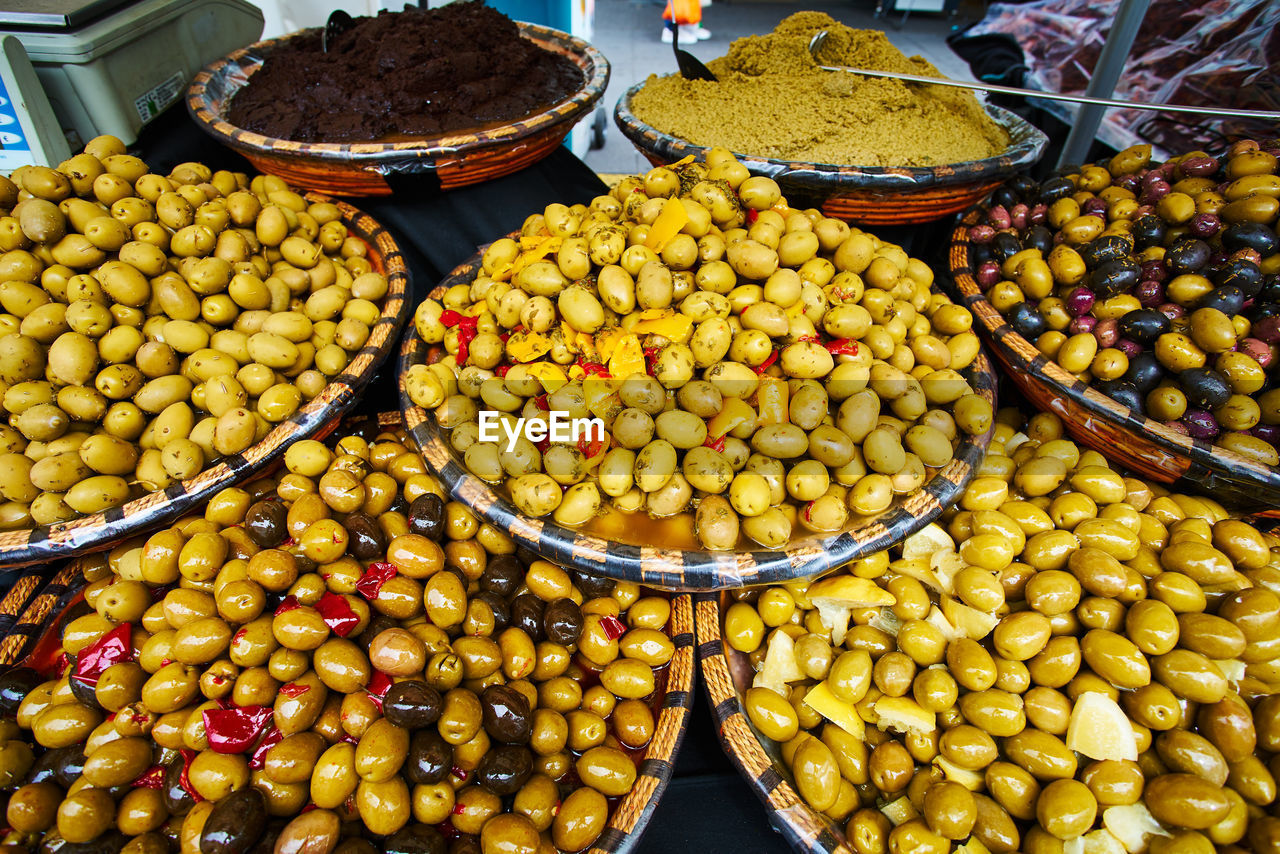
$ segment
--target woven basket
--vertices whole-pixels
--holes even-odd
[[[194,477],[107,511],[50,526],[0,533],[0,566],[6,569],[55,560],[106,547],[125,538],[174,519],[190,509],[201,505],[219,490],[247,480],[284,453],[286,446],[299,439],[324,437],[336,427],[341,416],[354,405],[394,345],[407,316],[408,268],[392,236],[374,219],[347,204],[338,202],[343,221],[352,233],[368,244],[370,262],[387,277],[389,288],[379,317],[364,347],[356,353],[343,373],[331,379],[325,389],[288,419],[276,426],[263,440],[242,453],[226,458]],[[308,197],[313,202],[330,201],[325,197],[313,194]]]
[[[735,153],[735,157],[754,175],[769,176],[777,181],[785,195],[815,201],[826,215],[867,225],[905,225],[931,222],[962,211],[980,200],[1010,176],[1038,161],[1048,140],[1042,132],[1012,112],[988,104],[987,113],[1010,135],[1010,147],[998,156],[936,167],[866,167],[786,161]],[[631,110],[632,97],[646,84],[642,82],[629,88],[616,105],[614,116],[616,124],[639,151],[657,167],[691,155],[703,161],[708,149],[659,130],[637,118]]]
[[[997,309],[986,299],[970,265],[968,227],[978,223],[984,211],[976,207],[962,219],[953,233],[948,263],[956,297],[971,309],[993,355],[1015,386],[1039,409],[1059,415],[1071,436],[1118,464],[1163,484],[1183,480],[1188,487],[1261,516],[1280,517],[1280,469],[1265,466],[1208,442],[1181,435],[1098,392],[1049,359],[1009,325]]]
[[[548,156],[565,138],[574,124],[589,114],[608,84],[609,64],[602,54],[580,38],[547,27],[519,22],[520,34],[544,49],[570,58],[581,70],[585,81],[575,93],[538,114],[493,128],[421,140],[386,143],[305,143],[263,136],[231,125],[223,117],[233,96],[261,64],[272,46],[297,34],[260,42],[235,52],[206,66],[195,78],[187,93],[187,109],[200,127],[221,142],[246,157],[259,170],[282,177],[292,186],[345,196],[385,196],[394,192],[384,176],[402,174],[433,177],[443,190],[479,183],[518,171]]]
[[[34,662],[38,659],[46,659],[51,664],[60,648],[60,628],[70,606],[76,602],[85,585],[80,560],[71,560],[46,581],[47,574],[29,574],[20,580],[0,604],[0,610],[4,635],[0,643],[0,667],[13,665],[27,656]],[[37,655],[35,648],[45,647],[43,655]]]
[[[411,366],[427,363],[428,347],[411,324],[402,343],[398,371],[401,404],[409,434],[451,495],[513,538],[516,542],[550,560],[595,574],[662,589],[713,590],[778,582],[816,575],[890,546],[931,522],[959,497],[981,463],[992,434],[963,438],[951,463],[937,472],[921,489],[895,499],[891,507],[875,517],[854,519],[841,533],[798,537],[782,550],[726,551],[681,550],[612,540],[521,514],[506,496],[468,472],[433,415],[410,401],[403,379]],[[995,406],[995,376],[987,357],[981,354],[966,375],[974,388]],[[437,296],[453,285],[471,281],[479,268],[479,254],[458,267],[432,293]]]
[[[726,646],[722,637],[723,593],[704,593],[696,595],[695,614],[699,666],[722,747],[767,809],[770,826],[784,836],[795,851],[816,854],[855,854],[837,823],[813,809],[800,796],[774,742],[762,738],[751,726],[741,702],[741,693],[735,681],[735,674],[750,674],[751,668],[745,657]]]
[[[671,597],[671,616],[667,628],[676,650],[667,667],[663,695],[656,703],[654,734],[638,764],[636,781],[631,790],[613,805],[605,830],[586,854],[627,854],[635,849],[671,778],[677,753],[684,737],[692,711],[695,680],[693,598],[686,594]],[[83,608],[82,592],[85,585],[78,561],[72,561],[47,584],[0,644],[0,669],[16,664],[47,674],[54,668],[61,650],[61,629],[74,609]],[[9,607],[13,593],[0,604],[0,612]],[[390,429],[397,425],[379,419],[379,424]]]

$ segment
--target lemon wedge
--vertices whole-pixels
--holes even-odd
[[[1066,747],[1096,760],[1123,760],[1136,761],[1138,757],[1136,739],[1128,719],[1121,707],[1108,696],[1095,692],[1087,692],[1077,698],[1070,717],[1066,738]]]

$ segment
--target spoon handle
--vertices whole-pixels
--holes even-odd
[[[1013,95],[1111,107],[1149,111],[1174,112],[1273,120],[1280,120],[1280,112],[1207,107],[1157,103],[1147,104],[1121,100],[1105,99],[988,84],[963,82],[917,75],[861,69],[843,66],[818,65],[822,70],[849,72],[861,75]]]

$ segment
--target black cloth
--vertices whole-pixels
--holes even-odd
[[[594,172],[562,146],[549,157],[515,174],[486,183],[444,192],[432,189],[428,181],[399,179],[393,196],[346,200],[371,215],[392,232],[410,267],[412,308],[451,270],[476,252],[478,247],[519,228],[525,217],[552,203],[585,203],[608,190]],[[766,810],[721,750],[706,697],[700,686],[695,692],[695,709],[674,769],[673,778],[634,854],[665,854],[676,851],[694,851],[708,854],[787,854],[790,850],[783,838],[769,828]],[[249,163],[202,132],[179,104],[147,128],[137,144],[138,153],[156,173],[164,174],[180,162],[198,161],[217,169],[254,172]],[[394,355],[385,365],[356,411],[370,413],[398,408]]]

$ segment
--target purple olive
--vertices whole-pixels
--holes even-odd
[[[1264,342],[1255,337],[1248,337],[1239,342],[1237,349],[1254,359],[1264,370],[1270,366],[1273,360],[1273,349]]]
[[[1129,174],[1116,177],[1113,180],[1113,185],[1135,193],[1141,184],[1141,177],[1137,174]]]
[[[1168,268],[1162,259],[1155,259],[1142,263],[1140,266],[1142,278],[1151,280],[1163,284],[1168,278]]]
[[[1014,228],[1021,230],[1027,228],[1028,207],[1022,203],[1018,203],[1012,209],[1010,213],[1011,223]]]
[[[987,219],[988,223],[997,230],[1009,228],[1011,225],[1011,218],[1009,213],[1003,205],[994,205],[988,210]]]
[[[1072,335],[1092,332],[1097,323],[1097,319],[1090,315],[1083,315],[1073,319],[1068,328],[1068,330]]]
[[[1220,427],[1211,412],[1201,409],[1188,409],[1181,420],[1191,438],[1206,440],[1213,440],[1220,432]]]
[[[1158,310],[1171,320],[1184,316],[1185,310],[1182,306],[1175,303],[1165,303],[1157,307]]]
[[[1089,313],[1096,301],[1094,293],[1086,287],[1075,287],[1068,295],[1065,301],[1066,310],[1074,317],[1080,317]]]
[[[1002,277],[999,264],[996,261],[992,260],[981,263],[976,273],[976,278],[979,284],[984,290],[990,288],[1000,281]]]
[[[1097,322],[1092,331],[1098,342],[1099,348],[1105,348],[1112,347],[1119,337],[1118,322],[1115,318],[1107,318]]]
[[[1117,349],[1124,353],[1126,357],[1133,358],[1142,352],[1142,346],[1136,342],[1126,338],[1118,338],[1113,346]]]
[[[1029,216],[1030,222],[1035,225],[1042,225],[1046,218],[1048,206],[1042,202],[1032,207]]]
[[[1269,345],[1280,343],[1280,316],[1270,316],[1259,321],[1252,326],[1251,337]]]
[[[1134,295],[1139,301],[1143,308],[1154,308],[1165,301],[1165,290],[1161,283],[1153,279],[1146,279],[1139,282],[1134,291]]]
[[[1104,200],[1096,198],[1092,198],[1085,201],[1081,206],[1081,213],[1086,215],[1105,216],[1107,211],[1107,204]]]
[[[1280,425],[1259,424],[1247,432],[1255,437],[1274,445],[1280,444]]]
[[[968,235],[971,242],[978,244],[984,244],[989,243],[995,234],[995,230],[992,226],[984,224],[979,224],[969,228]]]
[[[1188,224],[1188,228],[1191,233],[1200,238],[1209,238],[1216,234],[1221,226],[1221,220],[1216,214],[1208,213],[1198,213],[1192,217]]]
[[[1183,159],[1179,164],[1180,169],[1185,175],[1195,177],[1210,177],[1218,170],[1219,165],[1216,159],[1206,155],[1199,155]]]

